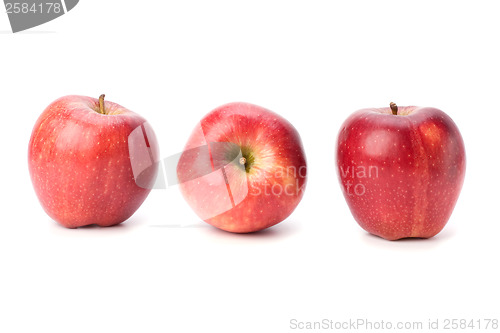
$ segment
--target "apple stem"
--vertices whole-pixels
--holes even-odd
[[[391,110],[393,115],[397,115],[398,110],[398,106],[395,104],[397,103],[391,102],[390,105]]]
[[[104,102],[105,94],[101,94],[99,98],[99,109],[101,114],[105,114]]]
[[[245,165],[246,161],[246,158],[245,157],[241,157],[239,160],[239,162],[241,165]]]

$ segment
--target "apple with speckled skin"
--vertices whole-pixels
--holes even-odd
[[[258,231],[272,226],[286,219],[294,210],[303,196],[305,188],[307,175],[306,158],[299,133],[287,120],[275,113],[257,105],[235,102],[218,107],[205,116],[194,130],[177,164],[177,175],[181,192],[190,206],[202,220],[222,230],[237,233],[246,233]]]
[[[158,156],[158,145],[154,132],[147,121],[139,115],[117,104],[104,100],[104,94],[98,99],[81,96],[66,96],[58,99],[49,105],[38,119],[34,127],[29,144],[28,160],[30,176],[36,193],[43,208],[50,217],[67,228],[75,228],[88,225],[96,225],[104,227],[115,225],[127,220],[139,207],[147,197],[156,177]]]
[[[450,117],[438,109],[427,107],[398,107],[392,102],[389,107],[359,110],[351,115],[343,124],[338,135],[336,158],[339,179],[343,193],[352,214],[361,227],[370,233],[389,240],[395,240],[405,238],[431,238],[442,230],[449,219],[457,201],[464,180],[466,161],[463,139],[456,125]]]

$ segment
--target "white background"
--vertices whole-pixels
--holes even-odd
[[[498,1],[204,1],[109,1],[83,0],[65,16],[22,33],[11,34],[6,13],[0,12],[0,94],[1,130],[0,325],[0,332],[291,332],[289,320],[316,321],[324,318],[339,321],[360,318],[389,321],[499,318],[499,190],[500,52],[498,39],[500,28]],[[56,224],[43,211],[32,188],[27,167],[27,147],[32,128],[41,111],[56,98],[69,94],[101,95],[148,118],[159,138],[163,158],[179,152],[198,121],[208,111],[230,101],[245,101],[264,106],[286,117],[301,133],[309,164],[309,181],[303,201],[287,220],[265,232],[240,236],[220,231],[198,220],[175,187],[154,191],[133,217],[118,227],[68,230]],[[390,242],[368,235],[354,222],[339,188],[334,165],[335,138],[342,121],[357,108],[387,106],[391,100],[401,105],[434,106],[450,114],[461,130],[467,150],[467,171],[463,191],[447,227],[433,239]]]

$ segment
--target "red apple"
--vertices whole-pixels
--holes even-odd
[[[264,108],[246,103],[230,103],[217,108],[205,116],[193,132],[178,162],[177,175],[181,192],[188,203],[201,219],[220,229],[237,233],[249,233],[270,227],[286,219],[294,210],[302,198],[306,182],[307,171],[305,155],[299,134],[289,122],[280,116]]]
[[[391,240],[413,237],[418,238],[430,238],[440,232],[447,222],[457,201],[464,180],[466,159],[463,140],[459,131],[452,119],[443,112],[434,108],[409,106],[399,108],[392,102],[390,108],[378,108],[360,110],[354,113],[344,122],[338,135],[337,144],[337,163],[339,180],[347,203],[355,219],[363,229],[375,235]]]
[[[35,124],[29,144],[28,162],[30,174],[35,191],[42,206],[50,217],[65,227],[72,228],[94,224],[101,226],[112,226],[127,220],[139,207],[148,195],[157,173],[158,147],[154,132],[144,118],[120,105],[106,101],[103,94],[100,99],[81,96],[66,96],[55,101],[46,108]]]

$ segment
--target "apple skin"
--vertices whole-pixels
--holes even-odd
[[[234,102],[219,107],[207,114],[194,130],[186,145],[177,165],[177,175],[181,192],[189,205],[202,220],[222,230],[237,233],[246,233],[258,231],[272,226],[286,219],[294,210],[303,196],[307,177],[306,158],[300,137],[296,129],[286,120],[277,114],[259,106],[240,102]],[[212,147],[207,154],[201,153],[203,147]],[[241,166],[241,157],[247,161]]]
[[[466,158],[463,139],[456,125],[451,118],[442,111],[434,108],[410,106],[399,108],[396,115],[392,114],[391,108],[365,109],[353,113],[343,124],[338,135],[336,158],[338,175],[343,193],[352,214],[361,227],[370,233],[389,240],[395,240],[403,238],[431,238],[442,230],[450,217],[459,196],[465,175]]]
[[[115,103],[104,101],[103,105],[106,114],[99,113],[100,108],[98,99],[75,95],[59,98],[48,106],[38,119],[34,127],[29,144],[28,158],[29,170],[34,189],[43,208],[50,217],[67,228],[75,228],[93,224],[104,227],[115,225],[127,220],[140,206],[149,194],[152,183],[156,176],[158,165],[148,158],[158,159],[158,145],[153,130],[143,117]],[[150,165],[140,176],[143,187],[137,186],[132,169],[132,162],[136,165]],[[141,154],[137,152],[146,149],[147,140],[151,151]],[[139,140],[133,133],[138,134],[142,130]],[[137,153],[132,156],[132,150]]]

